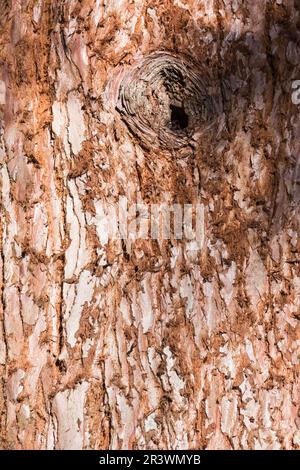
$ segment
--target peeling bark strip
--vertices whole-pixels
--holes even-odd
[[[299,372],[299,318],[300,296],[299,230],[300,106],[292,100],[293,84],[300,79],[299,0],[155,1],[103,0],[14,0],[0,2],[0,179],[1,201],[0,240],[0,286],[1,448],[30,449],[300,449]],[[201,250],[195,250],[189,239],[150,240],[110,239],[104,222],[121,196],[132,203],[201,205]]]

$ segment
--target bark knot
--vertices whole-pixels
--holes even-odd
[[[120,85],[116,109],[121,114],[122,118],[128,127],[144,146],[151,148],[178,149],[188,146],[195,135],[199,135],[212,127],[221,111],[221,96],[213,82],[206,68],[181,57],[165,52],[157,52],[150,55],[131,67],[125,75]]]

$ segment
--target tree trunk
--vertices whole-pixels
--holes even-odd
[[[299,314],[300,296],[299,243],[300,108],[292,98],[294,80],[300,79],[299,0],[140,0],[10,0],[2,0],[0,7],[0,32],[1,286],[1,448],[26,449],[300,449],[299,376]],[[199,222],[197,244],[185,232],[183,237],[131,237],[133,230],[111,236],[111,211],[121,200],[129,204],[189,206]]]

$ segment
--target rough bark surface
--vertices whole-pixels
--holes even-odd
[[[292,81],[300,78],[300,2],[296,0],[36,0],[0,0],[0,39],[1,301],[0,305],[1,423],[1,447],[20,449],[283,449],[300,448],[299,377],[300,262],[299,243],[300,107],[291,102]],[[143,67],[152,53],[169,60],[182,57],[207,85],[196,89],[219,105],[209,105],[205,119],[213,118],[214,128],[200,121],[199,134],[190,146],[168,140],[169,130],[160,135],[149,107],[135,108],[135,124],[141,128],[136,133],[125,110],[118,105],[120,83],[133,73],[138,63]],[[107,212],[121,195],[131,201],[201,203],[204,227],[201,250],[195,251],[188,240],[136,240],[109,240],[104,222],[103,204]],[[178,93],[172,84],[168,94],[157,95],[163,124],[168,120],[166,99]],[[148,136],[155,136],[152,149]]]

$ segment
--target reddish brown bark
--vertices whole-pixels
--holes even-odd
[[[299,56],[299,1],[250,0],[201,1],[57,0],[1,1],[0,34],[1,285],[0,362],[2,371],[1,406],[1,447],[21,449],[124,449],[128,448],[149,449],[292,449],[300,446],[299,395],[299,162],[300,108],[291,101],[293,80],[300,79]],[[146,115],[147,122],[140,133],[133,128],[118,101],[121,82],[152,53],[187,62],[206,86],[192,89],[192,96],[212,97],[217,106],[203,105],[210,114],[190,124],[197,133],[192,146],[189,140],[174,146],[174,127],[164,134],[170,105],[180,107],[180,90],[175,104],[165,102],[175,91],[162,91],[159,84],[153,108],[142,96],[141,107],[132,99],[137,126]],[[135,201],[201,204],[204,226],[201,249],[195,251],[188,240],[138,240],[134,242],[107,239],[102,217],[121,196]],[[165,140],[158,139],[150,146],[147,133],[155,138],[161,132]],[[202,101],[192,97],[191,104]]]

